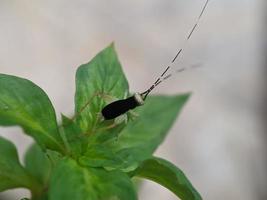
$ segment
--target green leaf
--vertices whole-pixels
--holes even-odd
[[[100,167],[111,166],[116,165],[116,164],[121,162],[121,160],[117,159],[115,155],[113,152],[103,146],[99,145],[93,145],[89,147],[84,155],[79,158],[79,163],[81,163],[83,165],[90,167]]]
[[[79,165],[73,160],[69,159],[65,159],[59,164],[53,173],[50,185],[49,192],[49,199],[52,200],[64,199],[65,200],[105,200],[112,199],[129,200],[133,200],[137,199],[133,184],[128,176],[122,172],[116,171],[107,172],[106,170],[99,168],[86,168]]]
[[[117,125],[113,128],[109,129],[106,128],[110,126],[115,122],[108,120],[110,121],[103,121],[99,126],[97,129],[95,134],[91,135],[86,133],[82,133],[81,129],[80,128],[74,120],[62,115],[62,125],[60,130],[63,130],[64,134],[64,137],[66,137],[66,145],[70,151],[76,158],[83,154],[87,151],[91,151],[89,150],[92,149],[92,146],[97,146],[100,144],[104,145],[105,142],[116,139],[120,131],[125,127],[124,123]]]
[[[44,91],[36,85],[30,81],[25,79],[9,75],[0,74],[0,125],[8,126],[17,125],[21,126],[27,134],[33,137],[37,142],[40,145],[44,148],[45,147],[56,150],[62,150],[61,141],[57,126],[55,112],[53,107],[48,97]]]
[[[117,123],[113,120],[106,120],[100,123],[97,128],[93,134],[90,134],[90,138],[88,138],[88,146],[102,144],[100,145],[105,145],[112,142],[117,140],[119,135],[123,129],[124,129],[127,124],[126,122]],[[111,127],[113,128],[110,128]]]
[[[84,166],[93,167],[102,167],[109,171],[114,170],[120,170],[124,172],[127,172],[132,171],[138,167],[138,163],[135,160],[131,155],[130,152],[125,151],[123,152],[118,153],[118,155],[113,153],[112,150],[102,145],[91,145],[93,146],[89,146],[85,154],[79,158],[79,163]]]
[[[61,159],[61,154],[55,151],[48,150],[45,152],[36,144],[34,144],[30,146],[30,147],[26,152],[25,156],[24,157],[25,168],[29,174],[37,180],[41,185],[38,191],[32,191],[32,199],[37,200],[47,200],[48,198],[47,190],[50,178],[51,178],[51,173],[54,168]]]
[[[45,186],[46,185],[47,185],[51,172],[52,168],[52,166],[47,156],[37,144],[34,144],[30,146],[30,147],[26,152],[24,159],[25,161],[25,167],[28,172],[37,179],[39,179],[37,180]]]
[[[7,140],[2,137],[0,137],[0,188],[0,192],[9,189],[21,187],[37,190],[40,186],[39,182],[32,178],[22,166],[19,161],[17,152],[16,148],[11,142]]]
[[[76,156],[81,154],[86,150],[87,146],[87,142],[88,138],[82,132],[80,128],[75,122],[74,120],[70,119],[62,114],[61,116],[62,118],[62,128],[64,132],[67,142],[68,147],[73,155]]]
[[[152,158],[145,160],[141,165],[135,172],[135,176],[145,178],[153,181],[158,183],[172,191],[175,194],[182,200],[200,200],[202,199],[200,195],[192,185],[185,175],[181,170],[171,163],[163,159],[159,158]]]
[[[116,141],[110,144],[110,146],[114,151],[119,153],[121,150],[126,149],[136,158],[134,159],[141,161],[150,157],[159,145],[161,144],[175,120],[181,109],[189,97],[189,94],[183,94],[185,95],[171,96],[152,96],[147,99],[145,104],[134,111],[140,116],[134,121],[130,121],[127,125],[122,131]]]
[[[122,98],[126,95],[128,95],[128,83],[125,77],[116,53],[113,44],[112,44],[96,55],[90,62],[79,67],[76,73],[76,85],[75,104],[76,120],[83,131],[84,132],[94,133],[96,128],[100,122],[99,114],[104,106],[109,102],[116,100],[113,98]]]

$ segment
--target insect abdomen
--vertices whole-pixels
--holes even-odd
[[[125,113],[131,109],[133,109],[143,104],[142,100],[141,102],[140,100],[140,96],[139,94],[135,94],[135,95],[126,99],[115,101],[107,105],[103,108],[101,112],[104,118],[107,120],[113,119]]]

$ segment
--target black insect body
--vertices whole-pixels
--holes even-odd
[[[128,111],[144,104],[144,100],[141,94],[137,93],[134,94],[134,95],[126,99],[120,100],[115,101],[107,105],[102,109],[101,113],[105,120],[108,120],[113,119],[127,112]]]

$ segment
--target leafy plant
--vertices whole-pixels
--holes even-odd
[[[162,142],[181,109],[189,97],[189,94],[170,96],[152,96],[147,99],[145,105],[134,110],[137,116],[133,117],[131,113],[127,113],[124,117],[125,120],[119,123],[115,120],[102,121],[99,114],[102,108],[112,100],[125,98],[130,95],[128,85],[115,51],[113,43],[92,59],[89,63],[81,65],[77,70],[76,77],[75,113],[72,119],[62,115],[62,122],[58,125],[54,109],[46,93],[31,81],[10,75],[0,74],[0,126],[19,126],[37,142],[31,146],[26,153],[23,166],[19,161],[15,146],[9,141],[0,136],[0,191],[19,187],[28,188],[31,192],[33,200],[102,200],[107,199],[136,200],[137,196],[132,178],[137,177],[149,179],[158,183],[169,189],[181,199],[192,200],[202,199],[181,170],[169,162],[161,158],[153,157],[153,153]]]

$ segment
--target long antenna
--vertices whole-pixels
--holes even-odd
[[[210,0],[206,0],[206,1],[195,23],[190,30],[190,31],[185,40],[184,46],[178,50],[178,51],[175,56],[172,60],[171,62],[166,68],[161,75],[160,75],[149,89],[142,93],[141,94],[144,100],[145,100],[149,93],[157,86],[164,81],[171,77],[173,73],[170,73],[166,75],[165,74],[169,71],[173,64],[181,54],[183,50],[184,50],[197,27],[205,11]],[[175,71],[175,73],[179,73],[188,69],[194,68],[194,66],[190,66],[192,67],[182,68],[181,68]]]
[[[174,73],[170,74],[167,75],[161,79],[157,79],[159,80],[157,81],[152,85],[156,85],[154,87],[158,86],[158,85],[169,78],[175,73],[178,73],[183,72],[188,70],[197,68],[202,66],[202,65],[201,63],[198,63],[194,64],[190,66],[185,67],[177,69]]]

